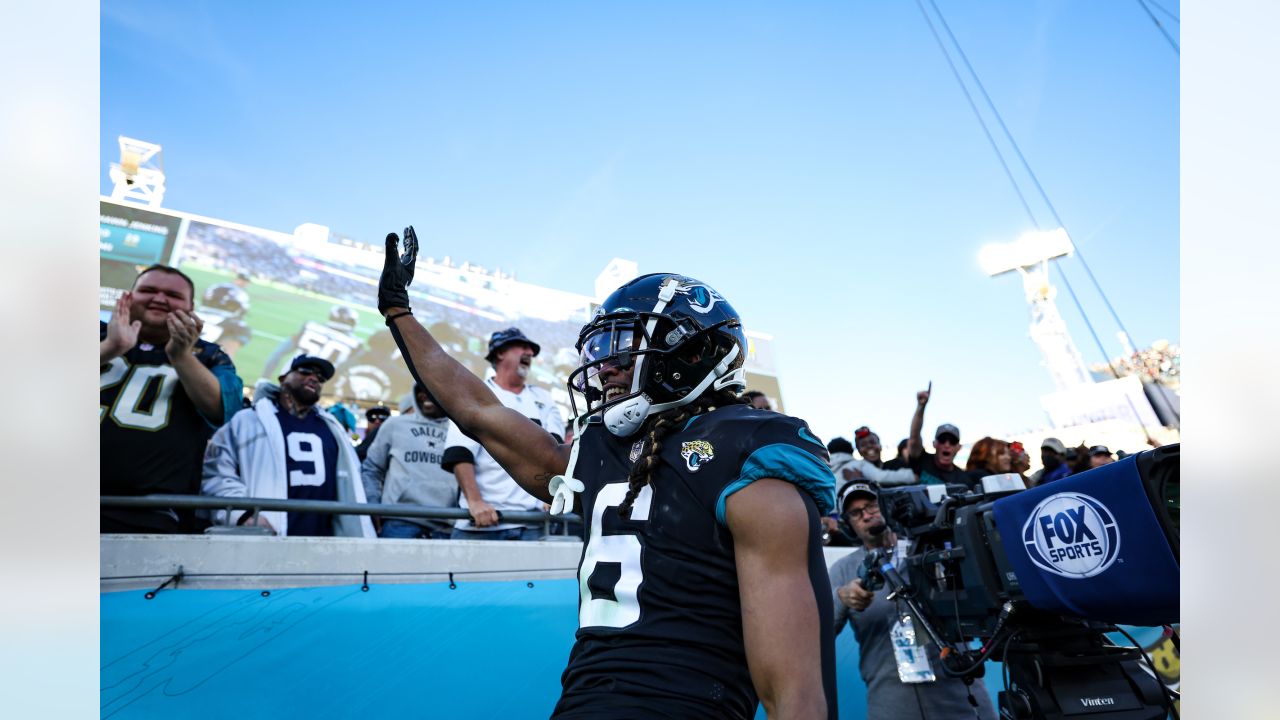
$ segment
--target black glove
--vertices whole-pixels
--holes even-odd
[[[378,308],[381,313],[395,307],[410,308],[407,287],[411,284],[415,270],[418,242],[413,227],[409,226],[404,229],[404,255],[398,255],[398,247],[399,239],[395,233],[391,233],[386,236],[386,252],[383,269],[378,286]]]

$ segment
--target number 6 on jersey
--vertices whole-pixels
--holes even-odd
[[[603,530],[603,518],[606,508],[620,506],[626,495],[628,484],[624,482],[604,485],[597,494],[593,508],[590,536],[587,541],[579,574],[580,590],[580,627],[604,626],[623,629],[639,620],[638,590],[643,580],[641,561],[642,546],[637,535],[630,533],[604,535]],[[646,485],[637,495],[631,515],[631,521],[648,521],[652,496],[652,488]]]

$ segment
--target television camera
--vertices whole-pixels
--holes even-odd
[[[1100,714],[1109,719],[1163,718],[1172,710],[1173,691],[1165,687],[1142,648],[1112,644],[1107,633],[1125,633],[1117,624],[1168,627],[1179,622],[1179,445],[1154,449],[1052,483],[1024,490],[1018,476],[991,476],[977,490],[961,485],[908,486],[881,490],[878,503],[889,528],[910,541],[906,556],[894,559],[892,548],[869,549],[858,574],[868,590],[889,589],[889,599],[902,602],[939,650],[944,673],[955,678],[981,678],[986,659],[1003,661],[1006,678],[998,703],[1002,719],[1045,718]]]

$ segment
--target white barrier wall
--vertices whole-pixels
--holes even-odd
[[[472,580],[555,579],[575,577],[581,552],[581,541],[500,542],[452,540],[403,540],[216,535],[105,535],[100,538],[100,588],[102,592],[155,588],[180,571],[184,574],[178,587],[190,589],[276,588],[360,584],[366,571],[370,583],[400,583],[447,582],[451,572],[455,578]],[[850,548],[826,548],[828,566],[849,552]]]

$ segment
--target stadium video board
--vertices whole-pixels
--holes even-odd
[[[327,232],[285,233],[177,212],[160,214],[103,200],[102,219],[103,318],[108,316],[118,294],[129,287],[139,268],[154,262],[169,262],[191,276],[196,286],[196,310],[204,322],[203,340],[218,343],[231,356],[248,392],[260,381],[275,382],[293,357],[303,352],[331,360],[338,372],[325,386],[325,403],[339,401],[362,409],[381,403],[394,407],[411,391],[413,380],[376,307],[376,290],[383,259],[383,249]],[[516,325],[542,348],[531,370],[530,383],[546,389],[568,418],[567,377],[577,366],[576,338],[595,307],[591,297],[528,284],[466,263],[422,256],[410,293],[416,315],[451,354],[480,378],[493,371],[485,359],[489,337],[492,332]],[[750,332],[747,362],[749,387],[765,391],[776,409],[781,409],[781,394],[773,364],[772,337]]]
[[[197,311],[205,321],[204,339],[221,344],[231,356],[248,389],[260,381],[275,382],[293,356],[303,352],[333,361],[338,373],[325,387],[325,399],[363,408],[382,403],[393,407],[411,391],[413,380],[376,307],[376,289],[382,262],[382,249],[332,235],[303,237],[193,217],[186,226],[177,265],[194,279],[198,293]],[[422,258],[410,293],[416,315],[454,356],[481,378],[490,370],[485,358],[490,333],[515,325],[542,347],[529,380],[548,391],[568,416],[568,397],[563,382],[578,360],[574,346],[580,329],[588,317],[590,300],[586,297],[533,286],[471,266]]]
[[[100,315],[105,319],[122,293],[130,288],[139,270],[154,263],[170,264],[183,219],[177,216],[156,212],[134,205],[105,200],[100,200]]]

